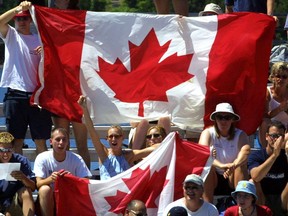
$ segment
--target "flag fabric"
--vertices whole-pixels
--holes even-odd
[[[162,215],[165,207],[174,200],[183,197],[182,183],[187,175],[193,173],[201,175],[204,180],[209,172],[213,160],[210,155],[209,147],[181,140],[178,134],[174,132],[168,135],[159,147],[155,150],[146,158],[136,165],[124,172],[110,179],[105,181],[81,179],[77,177],[68,175],[60,178],[56,181],[55,187],[55,191],[57,215],[75,215],[79,216],[106,215],[115,215],[124,213],[126,207],[129,202],[134,199],[142,200],[146,205],[148,215]]]
[[[35,6],[31,12],[35,21],[42,41],[44,53],[39,72],[39,85],[32,98],[31,103],[36,103],[56,114],[74,121],[81,121],[82,111],[76,102],[81,94],[86,95],[91,101],[91,115],[95,123],[126,123],[143,119],[154,120],[162,116],[171,116],[172,122],[181,128],[198,132],[212,123],[209,119],[209,115],[214,111],[218,102],[229,102],[241,117],[238,127],[249,134],[253,133],[261,122],[264,110],[265,98],[269,66],[269,58],[275,27],[275,22],[273,18],[264,14],[250,13],[236,13],[202,17],[182,17],[175,15],[162,15],[61,10]]]

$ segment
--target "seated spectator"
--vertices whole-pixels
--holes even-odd
[[[63,128],[54,128],[52,131],[50,141],[53,150],[44,152],[38,155],[35,160],[34,166],[34,170],[36,178],[36,183],[38,191],[38,199],[42,216],[51,216],[55,214],[54,191],[54,183],[58,177],[70,174],[83,178],[91,177],[92,175],[81,156],[70,151],[66,151],[68,144],[69,136],[67,131]]]
[[[3,214],[7,216],[14,215],[34,216],[35,212],[34,199],[33,201],[32,192],[36,189],[35,180],[35,176],[31,168],[30,163],[27,158],[19,154],[13,153],[13,144],[14,137],[10,133],[6,132],[2,132],[0,135],[0,163],[20,163],[20,171],[12,171],[11,176],[18,181],[7,181],[4,179],[0,180],[0,215]]]
[[[266,99],[265,114],[261,125],[259,129],[259,134],[260,142],[263,148],[265,148],[267,144],[266,134],[268,125],[270,124],[271,120],[275,120],[279,121],[283,123],[286,128],[288,121],[288,113],[287,115],[288,106],[288,63],[284,62],[277,62],[273,64],[269,78],[269,81],[271,81],[272,85],[267,87]],[[288,137],[285,138],[288,140]]]
[[[132,200],[127,206],[127,208],[126,208],[124,216],[136,216],[134,215],[141,216],[147,216],[147,210],[145,205],[146,204],[139,200]]]
[[[150,147],[139,150],[126,149],[122,149],[123,142],[124,138],[124,134],[122,128],[117,125],[111,126],[107,133],[107,139],[111,148],[108,148],[102,143],[98,134],[95,129],[88,110],[86,102],[86,98],[81,95],[77,103],[81,106],[83,110],[85,123],[91,138],[96,151],[98,155],[100,174],[100,179],[105,180],[117,175],[118,174],[123,172],[131,167],[137,161],[149,155],[153,150],[159,146],[159,144],[156,144]]]
[[[238,181],[248,179],[247,162],[248,156],[250,152],[250,147],[248,143],[248,137],[245,132],[235,127],[234,123],[240,120],[240,116],[234,113],[232,106],[228,103],[221,103],[216,106],[216,110],[210,115],[210,119],[215,122],[213,126],[206,129],[200,134],[199,144],[209,146],[216,150],[216,156],[206,180],[205,183],[204,199],[209,202],[213,202],[214,191],[217,186],[223,190],[228,184],[230,189],[235,189]]]
[[[218,15],[223,13],[221,7],[219,5],[212,3],[208,4],[207,4],[204,9],[203,11],[199,12],[199,16],[203,16]]]
[[[261,150],[252,152],[248,160],[248,168],[250,172],[251,177],[256,184],[257,192],[257,194],[260,200],[259,204],[265,204],[272,210],[273,214],[278,216],[285,215],[284,213],[287,213],[288,199],[288,167],[287,158],[285,154],[285,150],[281,148],[284,144],[284,136],[286,128],[281,122],[276,121],[272,121],[268,128],[266,135],[267,144],[266,148],[262,148]],[[288,144],[286,141],[286,149]]]
[[[174,206],[176,207],[172,207],[169,211],[167,215],[168,216],[188,216],[187,210],[183,207],[179,206]]]
[[[172,0],[174,10],[175,14],[178,14],[184,16],[188,16],[189,11],[189,7],[188,0]],[[154,0],[154,5],[155,3],[157,13],[160,14],[169,14],[170,12],[170,0]]]
[[[176,206],[180,206],[185,208],[189,216],[197,215],[218,216],[218,211],[216,207],[212,204],[205,201],[202,198],[204,190],[204,185],[203,180],[199,175],[193,174],[189,174],[191,175],[187,175],[183,183],[183,191],[184,197],[177,200],[171,203],[165,208],[163,216],[164,215],[168,215],[168,213],[172,208]]]
[[[169,132],[170,134],[171,126],[171,122],[169,117],[160,117],[158,121],[148,122],[148,121],[144,119],[139,122],[140,123],[132,122],[130,123],[132,127],[132,128],[129,135],[129,141],[130,139],[129,147],[133,149],[142,149],[146,147],[151,146],[151,143],[155,144],[156,143],[161,143],[164,139]],[[152,138],[152,139],[146,136],[151,134],[153,133],[161,135],[156,138],[155,140],[156,137]]]
[[[226,10],[227,13],[236,12],[255,12],[267,14],[272,16],[273,14],[275,0],[258,0],[254,1],[248,0],[225,0]]]
[[[239,181],[237,186],[234,192],[231,193],[232,197],[236,200],[237,204],[236,206],[232,206],[228,208],[225,212],[224,216],[240,216],[244,215],[255,216],[272,216],[272,212],[269,208],[265,206],[261,206],[256,204],[257,197],[256,193],[256,189],[255,185],[252,182],[245,180],[241,181]]]

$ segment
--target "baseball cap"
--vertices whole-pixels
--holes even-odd
[[[14,18],[19,17],[31,17],[29,10],[25,10],[27,11],[22,11],[15,15]]]
[[[188,216],[187,210],[183,207],[181,206],[175,206],[171,208],[168,213],[167,216]]]
[[[204,187],[204,183],[202,178],[198,175],[194,174],[189,174],[191,175],[187,175],[184,181],[184,183],[188,183],[191,182],[203,187]]]

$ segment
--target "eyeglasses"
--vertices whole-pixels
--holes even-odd
[[[115,138],[116,139],[120,139],[118,138],[122,137],[122,135],[112,134],[114,135],[109,135],[108,138],[111,139]]]
[[[151,139],[153,135],[154,138],[157,138],[161,136],[161,134],[148,134],[150,135],[146,135],[147,140],[148,139]]]
[[[130,212],[134,215],[137,216],[147,216],[147,213],[140,213],[142,212],[137,213],[136,211],[132,210],[127,210]]]
[[[185,186],[185,188],[184,186],[185,190],[199,190],[199,187],[195,186]]]
[[[242,194],[244,195],[240,194],[236,194],[236,199],[249,199],[253,196],[249,194]]]
[[[216,119],[221,121],[222,120],[228,121],[233,119],[233,116],[231,115],[216,115],[215,117]]]
[[[277,139],[282,136],[283,138],[284,136],[284,134],[268,134],[271,139]]]
[[[25,17],[16,17],[15,20],[19,22],[20,21],[26,21],[30,18],[27,16],[23,16]]]
[[[8,153],[13,152],[13,149],[11,148],[0,148],[0,153]]]
[[[283,79],[287,79],[288,76],[286,75],[275,75],[275,77],[281,79],[279,78]]]

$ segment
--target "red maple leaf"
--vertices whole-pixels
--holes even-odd
[[[163,167],[159,172],[154,172],[150,178],[150,167],[148,167],[144,170],[138,168],[133,171],[130,178],[124,178],[122,179],[130,190],[129,194],[117,190],[117,194],[115,196],[105,197],[106,200],[109,204],[111,206],[110,211],[118,214],[123,213],[128,203],[133,199],[137,199],[141,200],[146,203],[147,208],[157,208],[157,204],[155,203],[155,199],[159,196],[162,190],[168,182],[166,179],[167,167]]]
[[[159,61],[168,49],[171,42],[171,40],[167,42],[161,47],[153,28],[139,46],[137,46],[129,41],[130,58],[131,66],[131,72],[128,71],[121,61],[117,58],[114,64],[110,64],[98,56],[99,68],[98,74],[115,93],[115,98],[116,98],[123,102],[134,103],[139,103],[139,108],[138,115],[144,117],[144,111],[143,102],[148,100],[151,101],[168,101],[166,91],[192,78],[194,75],[189,74],[188,71],[193,54],[190,54],[178,57],[176,53],[168,57],[159,63]]]

